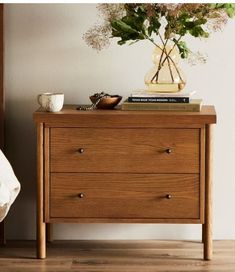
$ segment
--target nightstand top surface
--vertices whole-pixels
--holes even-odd
[[[97,124],[97,126],[104,125],[106,121],[108,125],[109,122],[128,123],[136,123],[136,125],[141,125],[147,126],[152,123],[185,124],[212,124],[216,123],[216,114],[214,106],[203,106],[200,112],[167,111],[125,111],[118,108],[113,110],[103,110],[83,111],[75,110],[79,105],[64,105],[63,109],[59,112],[54,113],[42,111],[42,109],[38,109],[33,116],[35,122],[40,123],[56,123],[61,124],[67,122],[71,123],[74,121],[79,125],[85,122],[89,122],[91,126]]]

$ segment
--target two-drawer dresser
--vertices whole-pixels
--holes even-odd
[[[34,114],[34,120],[37,126],[37,147],[38,175],[37,190],[38,194],[37,205],[37,258],[46,258],[46,237],[53,223],[79,222],[94,223],[178,223],[202,224],[202,241],[204,245],[204,259],[209,260],[212,256],[212,195],[211,191],[212,175],[211,167],[212,155],[211,151],[212,139],[212,126],[216,121],[216,114],[213,106],[203,106],[201,112],[132,111],[110,110],[78,111],[75,106],[67,105],[59,113],[51,113],[38,110]]]

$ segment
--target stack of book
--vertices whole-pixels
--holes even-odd
[[[200,112],[202,104],[202,99],[192,99],[192,97],[195,93],[195,91],[189,92],[183,91],[176,93],[149,93],[146,91],[140,91],[142,90],[133,92],[123,103],[122,106],[122,110],[150,110],[181,111],[185,111]]]

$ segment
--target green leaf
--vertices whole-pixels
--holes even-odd
[[[133,40],[141,40],[145,39],[145,36],[143,32],[140,32],[125,22],[121,19],[122,20],[114,20],[111,22],[112,30],[112,36],[121,38],[122,39],[118,41],[119,46],[124,44],[128,41]]]
[[[144,23],[146,19],[146,14],[144,9],[143,9],[141,5],[137,10],[133,10],[127,14],[127,15],[120,19],[111,21],[112,31],[112,36],[115,37],[119,37],[122,39],[118,41],[118,45],[122,45],[131,40],[137,41],[142,40],[146,38],[146,33],[147,31],[145,26]]]
[[[145,33],[144,20],[146,20],[142,17],[130,16],[126,16],[122,18],[122,21],[138,32],[140,32]]]
[[[134,29],[132,27],[121,20],[115,20],[111,22],[112,29],[113,27],[116,31],[120,31],[121,33],[121,31],[125,33],[134,33],[138,32]]]
[[[205,32],[201,26],[196,26],[191,29],[189,31],[190,34],[195,37],[202,37],[207,38],[209,37],[209,33],[206,32],[206,30]]]
[[[182,41],[176,42],[178,41],[174,38],[173,40],[178,48],[179,50],[179,51],[181,58],[185,59],[189,57],[188,56],[190,52],[189,48],[187,47],[186,42]]]
[[[231,8],[227,8],[226,11],[229,17],[231,18],[235,16],[235,8],[229,7]]]
[[[199,26],[204,25],[207,21],[207,19],[203,18],[199,18],[201,19],[193,20],[187,20],[183,22],[184,27],[188,30],[190,30],[197,26]]]
[[[153,31],[154,33],[158,34],[159,30],[161,26],[161,23],[160,23],[158,18],[157,17],[153,17],[149,20],[148,35],[151,36]]]
[[[207,19],[203,18],[199,18],[201,19],[198,19],[194,21],[195,25],[203,25],[207,23]]]

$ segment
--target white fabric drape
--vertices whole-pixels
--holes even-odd
[[[16,177],[12,168],[10,164],[0,149],[0,222],[5,218],[12,204],[16,198],[20,191],[20,184]]]

